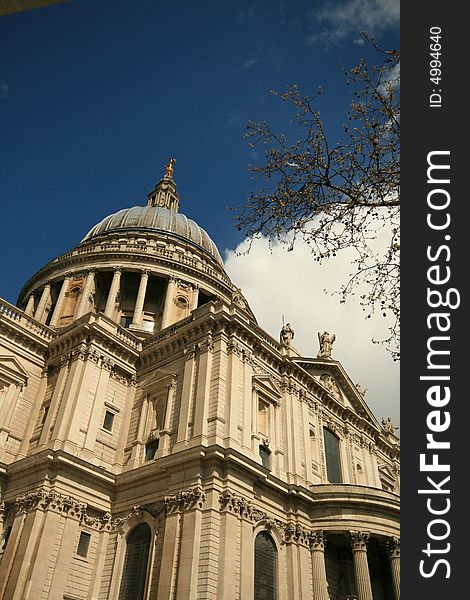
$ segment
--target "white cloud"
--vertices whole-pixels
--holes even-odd
[[[337,335],[333,350],[333,359],[340,361],[354,383],[359,383],[368,390],[365,399],[378,420],[390,416],[395,425],[399,425],[399,365],[392,360],[384,348],[371,342],[372,337],[381,339],[387,335],[387,319],[380,317],[367,319],[357,303],[352,300],[340,306],[338,297],[325,294],[324,289],[335,291],[349,273],[350,263],[344,253],[320,265],[312,260],[308,247],[297,242],[294,251],[287,253],[284,247],[275,242],[270,253],[266,239],[255,240],[249,253],[242,256],[236,255],[247,247],[242,243],[235,251],[227,250],[225,266],[234,283],[242,289],[259,323],[269,334],[278,339],[284,314],[285,322],[290,322],[295,332],[293,346],[304,356],[315,357],[318,351],[317,332],[326,330]]]
[[[316,22],[324,23],[327,29],[315,33],[308,38],[307,43],[319,41],[330,43],[337,43],[352,35],[356,38],[354,43],[358,43],[357,32],[365,30],[372,34],[376,34],[399,26],[400,12],[400,0],[349,0],[345,2],[328,2],[312,14]]]
[[[251,67],[258,62],[259,58],[260,57],[255,56],[246,60],[242,66],[243,69],[247,69]]]

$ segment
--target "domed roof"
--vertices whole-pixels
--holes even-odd
[[[110,232],[115,232],[121,230],[140,230],[145,231],[167,233],[191,242],[208,253],[223,267],[223,262],[216,246],[205,230],[201,228],[198,224],[184,215],[168,208],[157,206],[137,206],[121,210],[106,217],[91,229],[81,242],[82,243],[94,237]]]

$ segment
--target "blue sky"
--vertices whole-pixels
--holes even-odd
[[[398,2],[389,0],[344,0],[340,2],[307,1],[161,2],[150,0],[72,0],[51,7],[0,17],[0,163],[1,231],[0,296],[14,303],[24,282],[48,261],[74,247],[94,224],[118,209],[146,203],[146,195],[161,176],[168,158],[176,156],[175,179],[182,199],[181,210],[207,230],[222,252],[235,249],[242,239],[227,208],[243,204],[249,192],[257,188],[246,167],[258,158],[243,139],[247,121],[266,119],[279,131],[288,128],[288,107],[270,94],[271,89],[283,90],[289,84],[297,83],[306,93],[313,93],[320,84],[324,89],[320,111],[333,133],[339,132],[348,100],[343,73],[372,51],[360,42],[360,29],[369,29],[384,47],[398,47]]]

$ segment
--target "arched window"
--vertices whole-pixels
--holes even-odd
[[[277,600],[277,549],[274,542],[271,537],[267,532],[263,531],[256,536],[255,543],[254,582],[254,600]]]
[[[339,439],[328,429],[324,427],[324,440],[326,460],[327,476],[330,483],[341,483],[342,479],[340,458],[339,445]]]
[[[119,600],[144,600],[148,560],[151,540],[151,531],[149,526],[145,523],[141,523],[131,531],[127,539],[127,544],[119,595]]]

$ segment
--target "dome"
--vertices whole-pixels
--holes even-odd
[[[137,206],[121,210],[104,218],[101,222],[94,226],[83,239],[81,244],[92,238],[108,233],[114,232],[138,230],[150,232],[158,232],[175,236],[191,243],[206,251],[211,256],[223,267],[223,262],[216,246],[205,230],[200,227],[197,223],[184,215],[168,208],[157,206]]]

